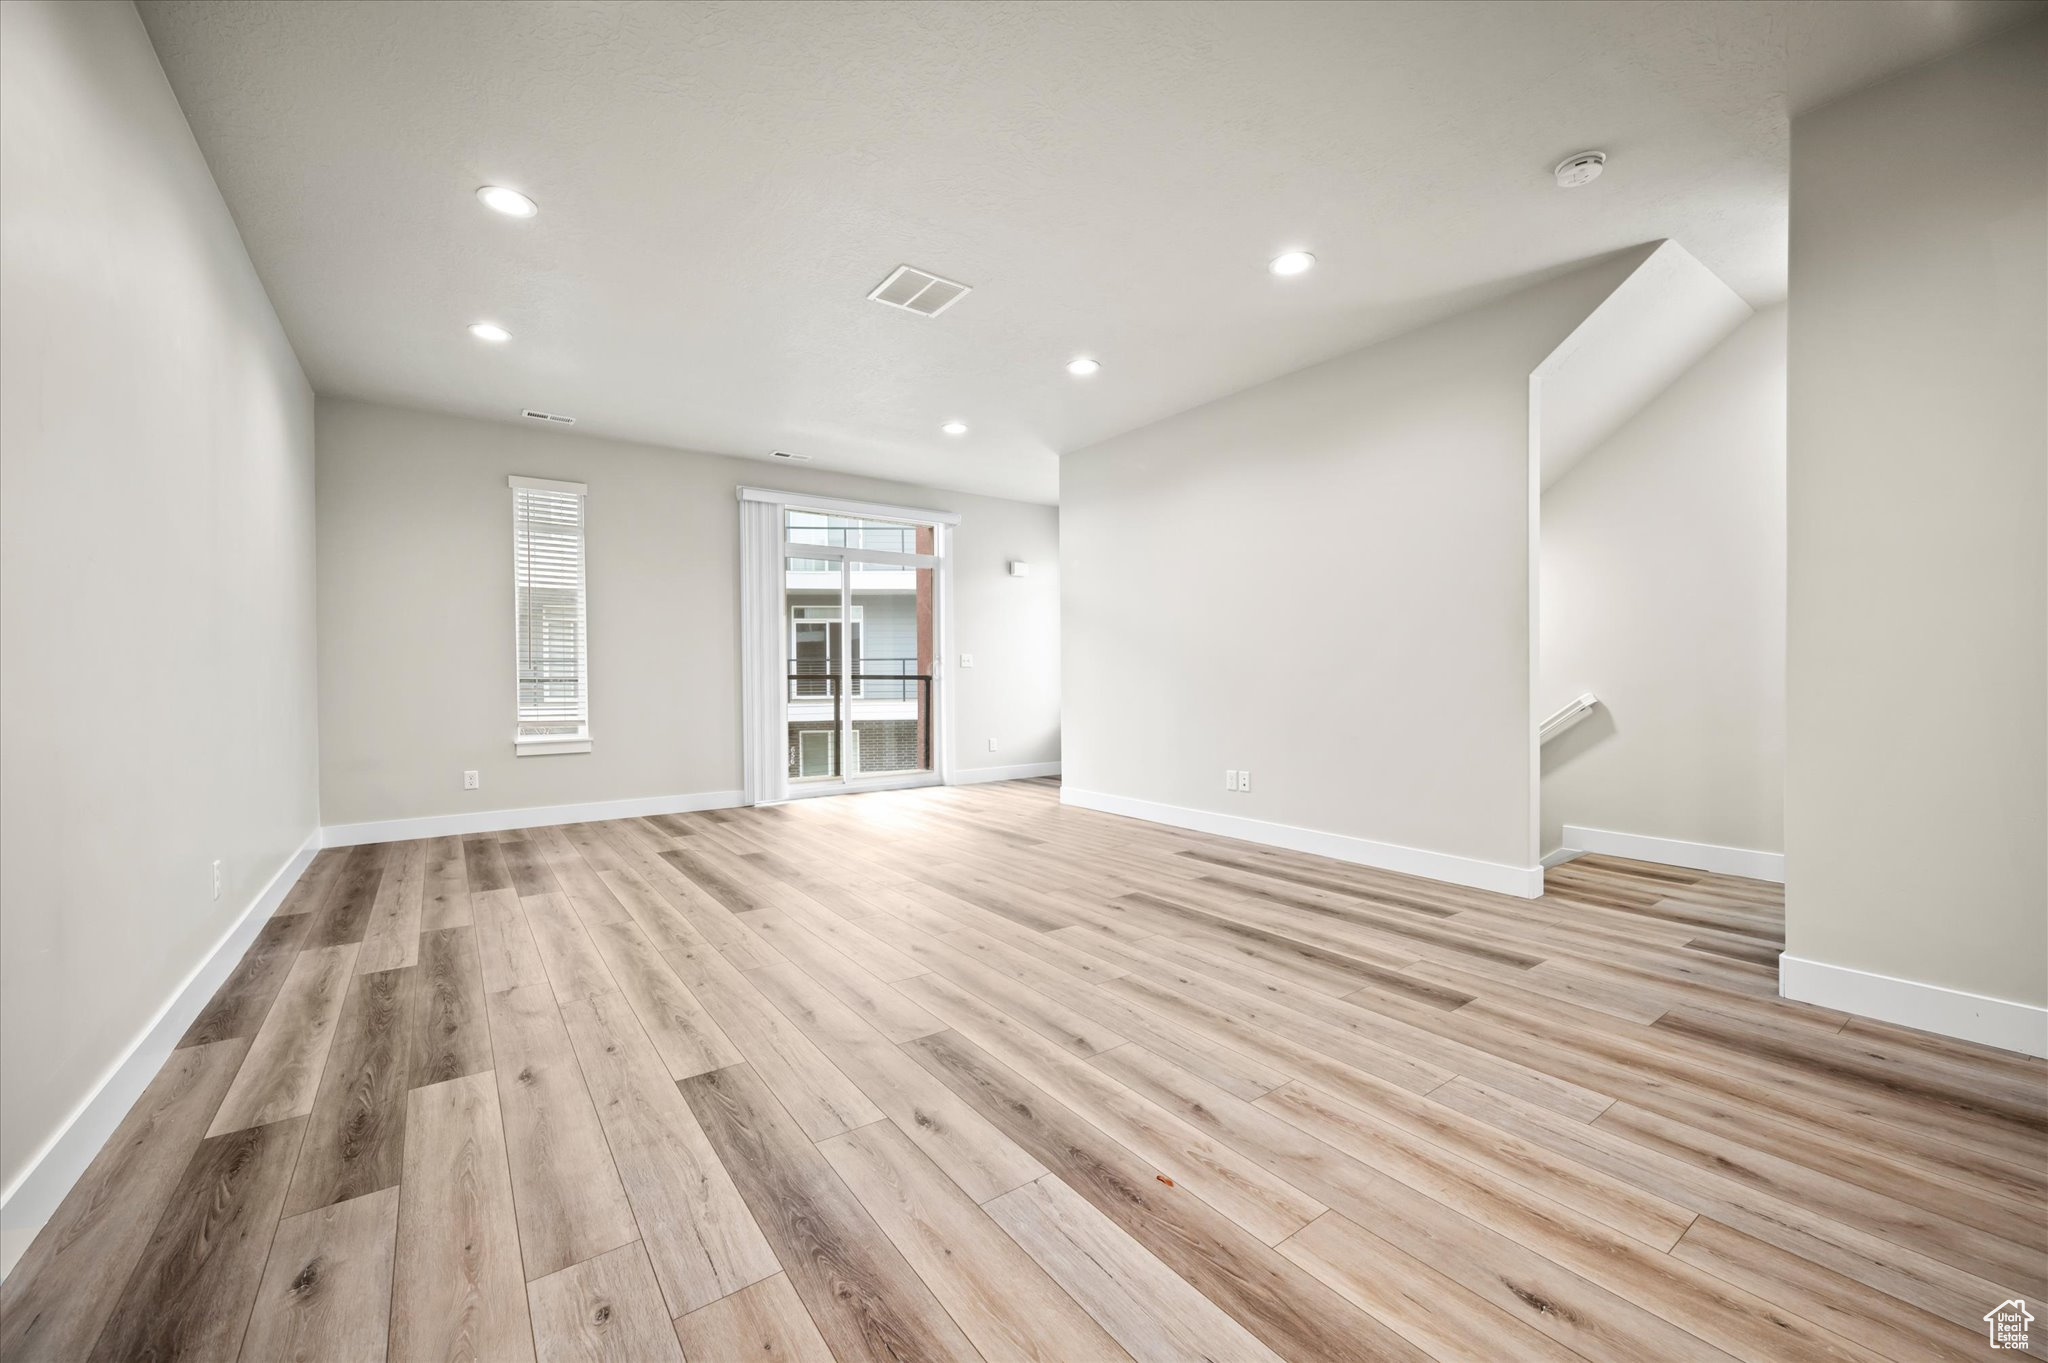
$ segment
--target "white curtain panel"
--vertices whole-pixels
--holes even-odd
[[[773,803],[787,798],[786,722],[779,699],[784,692],[781,676],[786,666],[780,620],[783,588],[783,505],[768,501],[742,500],[740,504],[742,699],[744,787],[747,804]]]

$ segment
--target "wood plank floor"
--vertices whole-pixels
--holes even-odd
[[[2009,1298],[2048,1299],[2048,1065],[1777,999],[1783,900],[1777,886],[1592,856],[1552,870],[1544,899],[1520,901],[1059,806],[1051,781],[881,794],[322,852],[0,1292],[0,1360],[209,1359],[508,1363],[512,1360],[1164,1363],[1179,1361],[1929,1360],[1985,1357],[1983,1314]]]

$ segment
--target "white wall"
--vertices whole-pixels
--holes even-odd
[[[1247,818],[1437,854],[1432,875],[1525,878],[1536,860],[1531,706],[1532,510],[1529,374],[1644,256],[1637,250],[1404,336],[1261,385],[1062,459],[1065,782],[1069,795]],[[1225,768],[1253,770],[1250,794],[1224,792]],[[1383,850],[1331,842],[1324,851],[1386,860]]]
[[[2033,1006],[2048,1004],[2048,524],[2048,73],[2048,24],[2034,23],[1795,119],[1792,136],[1789,391],[1788,955],[1795,958]]]
[[[1603,708],[1543,748],[1543,849],[1557,849],[1563,824],[1775,853],[1783,850],[1785,553],[1785,309],[1780,305],[1745,322],[1543,493],[1541,517],[1539,719],[1590,689]]]
[[[312,398],[132,6],[15,0],[0,6],[0,397],[0,1032],[0,1173],[11,1188],[316,826]],[[211,861],[223,861],[224,890],[213,898]]]
[[[1547,490],[1752,315],[1753,308],[1678,242],[1665,240],[1540,365],[1540,483]]]
[[[1059,760],[1058,511],[1054,508],[598,438],[325,398],[317,407],[320,607],[319,631],[323,822],[328,825],[636,798],[736,791],[741,787],[737,486],[748,484],[958,511],[954,649],[975,654],[975,668],[956,672],[959,765],[964,771]],[[511,526],[507,474],[587,482],[592,753],[523,758],[513,756]],[[1030,577],[1009,577],[1010,558],[1031,562]],[[463,791],[461,773],[479,770],[481,790]]]

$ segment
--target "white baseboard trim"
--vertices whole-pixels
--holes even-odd
[[[1566,863],[1585,854],[1582,850],[1569,847],[1560,847],[1545,855],[1542,859],[1540,865],[1546,869]]]
[[[564,805],[490,810],[326,826],[320,832],[320,846],[338,847],[534,827],[740,807],[746,803],[744,791],[735,790],[648,797]],[[972,769],[955,773],[956,785],[1059,775],[1061,763],[1055,762]],[[916,778],[908,784],[933,784],[929,776]]]
[[[1787,953],[1779,957],[1780,993],[1786,998],[2040,1058],[2048,1058],[2048,1009],[1797,957]]]
[[[1567,825],[1562,828],[1563,848],[1578,853],[1595,853],[1721,874],[1785,883],[1784,854]]]
[[[317,829],[255,896],[204,958],[198,962],[121,1055],[103,1072],[91,1090],[0,1195],[0,1274],[4,1276],[53,1213],[157,1074],[195,1018],[239,962],[263,926],[322,845]]]
[[[321,830],[321,846],[337,847],[586,822],[739,807],[745,803],[744,791],[720,791],[551,806],[492,810],[327,826]]]
[[[1061,775],[1061,761],[955,770],[952,783],[958,785],[1030,779]]]
[[[904,774],[857,777],[855,783],[843,785],[809,786],[788,783],[780,801],[767,803],[783,803],[822,798],[934,787],[942,784],[938,776],[928,770]]]
[[[1061,789],[1061,802],[1084,808],[1327,857],[1356,864],[1524,898],[1539,898],[1543,888],[1541,867],[1516,867],[1295,826],[1080,789],[1067,785]]]

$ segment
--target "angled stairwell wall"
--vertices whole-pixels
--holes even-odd
[[[1407,334],[1294,373],[1062,458],[1064,798],[1075,803],[1517,894],[1539,894],[1531,695],[1535,470],[1530,435],[1530,373],[1652,253],[1645,245]],[[1251,770],[1252,789],[1225,790],[1225,769]]]
[[[1683,294],[1668,289],[1616,329],[1616,340],[1690,338],[1687,367],[1573,459],[1557,458],[1546,440],[1541,520],[1538,714],[1588,690],[1602,702],[1589,719],[1542,747],[1542,846],[1547,856],[1562,849],[1607,851],[1728,873],[1782,880],[1784,735],[1785,507],[1785,306],[1755,313],[1694,262],[1704,284]],[[1607,383],[1615,367],[1597,361],[1559,379],[1566,390]]]

